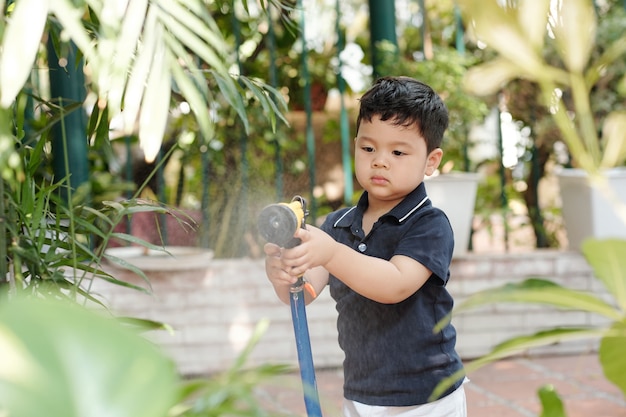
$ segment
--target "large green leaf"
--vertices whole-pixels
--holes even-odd
[[[626,240],[616,239],[590,239],[583,242],[581,249],[585,257],[593,269],[595,276],[602,281],[606,288],[614,297],[622,311],[621,316],[616,318],[618,320],[623,318],[626,313]]]
[[[559,285],[551,281],[543,279],[531,278],[519,283],[508,284],[478,292],[470,296],[455,308],[455,314],[484,305],[496,303],[511,302],[541,304],[561,308],[584,311],[605,316],[613,320],[620,320],[623,316],[621,312],[617,310],[610,304],[595,296],[582,291],[573,290]],[[439,331],[451,318],[447,317],[437,324],[435,331]]]
[[[626,397],[626,318],[620,322],[615,323],[606,336],[601,340],[599,354],[599,358],[606,378],[619,387]]]
[[[154,345],[114,320],[89,311],[72,303],[37,299],[18,299],[3,304],[0,311],[0,413],[16,417],[44,416],[49,417],[88,417],[93,416],[164,417],[175,401],[179,382],[173,362]]]
[[[561,327],[538,332],[534,334],[521,336],[508,339],[494,347],[491,352],[465,365],[465,368],[455,373],[441,381],[434,390],[430,397],[432,399],[436,399],[457,381],[464,376],[490,363],[503,358],[521,354],[529,349],[548,346],[559,343],[584,339],[599,339],[607,333],[607,330],[602,328],[578,327],[567,328]]]

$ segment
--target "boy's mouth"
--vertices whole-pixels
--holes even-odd
[[[388,183],[389,182],[385,177],[381,176],[372,176],[371,178],[371,182],[376,185],[384,185]]]

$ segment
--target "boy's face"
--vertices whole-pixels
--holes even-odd
[[[401,201],[405,196],[416,188],[423,180],[425,175],[432,175],[440,163],[442,155],[442,150],[438,148],[428,153],[425,139],[421,136],[416,126],[407,127],[393,124],[393,121],[382,121],[376,115],[371,122],[362,121],[359,127],[355,141],[355,171],[357,180],[364,189],[368,191],[370,206],[377,204],[391,208]]]

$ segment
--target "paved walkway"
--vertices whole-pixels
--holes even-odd
[[[540,407],[537,391],[542,385],[549,384],[553,385],[564,402],[568,417],[626,417],[626,399],[616,387],[605,379],[595,354],[581,355],[506,359],[489,365],[469,375],[471,382],[465,385],[468,404],[468,417],[539,417]],[[275,411],[284,415],[302,417],[306,416],[301,390],[299,375],[289,375],[261,389],[260,395],[265,398]],[[342,370],[318,370],[316,376],[324,417],[340,417],[342,396]]]

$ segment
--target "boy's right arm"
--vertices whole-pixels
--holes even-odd
[[[290,290],[293,284],[297,282],[297,278],[287,272],[291,267],[284,264],[282,260],[282,253],[283,249],[276,245],[271,243],[266,243],[264,247],[264,251],[266,255],[265,264],[266,274],[280,300],[287,304],[290,304]],[[321,266],[308,270],[305,274],[306,281],[310,283],[316,295],[314,298],[308,291],[304,292],[305,296],[305,300],[307,304],[314,300],[327,285],[329,277],[328,272]]]

